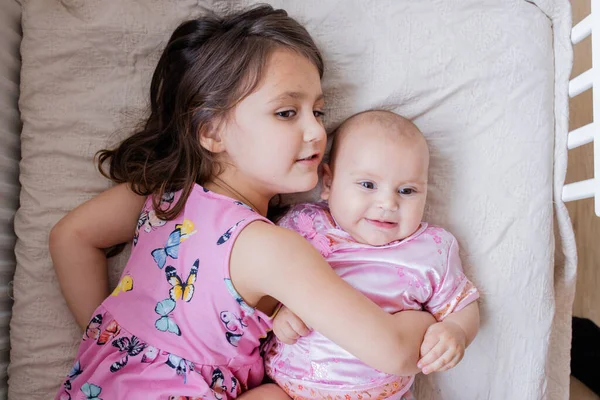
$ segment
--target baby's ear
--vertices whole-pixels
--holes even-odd
[[[208,126],[201,128],[198,134],[201,146],[207,150],[212,153],[220,153],[226,150],[222,138],[222,134],[226,124],[224,122],[220,122],[217,124],[211,124]]]
[[[321,167],[322,169],[322,190],[320,195],[321,199],[326,201],[329,199],[330,195],[332,181],[333,175],[332,177],[332,172],[329,164],[323,163]]]

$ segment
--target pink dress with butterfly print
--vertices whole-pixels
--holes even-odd
[[[302,204],[294,207],[279,221],[279,225],[296,231],[306,238],[325,258],[338,275],[389,313],[394,313],[404,310],[428,310],[439,322],[450,314],[463,308],[479,297],[478,291],[463,273],[456,240],[450,233],[440,228],[423,223],[415,233],[406,239],[381,246],[372,246],[356,242],[351,236],[338,227],[325,204]],[[380,372],[368,366],[314,330],[307,337],[302,337],[293,345],[286,345],[274,338],[265,356],[266,373],[294,399],[306,400],[321,399],[411,399],[410,387],[415,377],[397,377]]]
[[[270,222],[242,203],[197,186],[193,190],[182,213],[174,220],[166,222],[156,219],[151,199],[147,200],[139,220],[130,257],[117,287],[95,312],[85,332],[73,367],[55,399],[129,399],[231,399],[262,382],[264,370],[260,349],[272,325],[272,318],[248,306],[235,290],[229,278],[229,259],[234,241],[245,226],[257,220]],[[164,195],[160,207],[168,207],[179,197],[178,193]]]

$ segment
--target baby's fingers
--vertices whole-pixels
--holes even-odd
[[[292,329],[300,336],[307,336],[310,332],[310,330],[303,321],[297,317],[290,320],[289,323]]]
[[[438,372],[449,363],[453,360],[452,355],[449,351],[447,351],[434,361],[428,365],[426,365],[422,368],[422,372],[427,375],[433,372]]]
[[[295,344],[299,336],[289,323],[287,321],[281,324],[276,335],[279,340],[284,343],[290,345]]]
[[[447,346],[440,342],[437,336],[431,334],[431,338],[428,342],[428,338],[427,335],[421,347],[421,353],[422,357],[417,364],[418,368],[422,369],[432,363],[440,357],[447,350]]]
[[[456,354],[452,360],[448,363],[440,368],[437,372],[443,372],[455,367],[459,363],[462,358],[463,357],[459,354]]]
[[[434,334],[427,332],[421,345],[420,349],[420,353],[422,357],[428,354],[439,342],[439,336],[436,334]]]

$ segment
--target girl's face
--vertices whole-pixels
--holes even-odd
[[[224,165],[230,181],[236,185],[238,190],[246,192],[255,192],[267,197],[280,193],[289,193],[307,191],[315,187],[318,179],[318,166],[325,150],[326,136],[322,121],[324,103],[319,74],[317,68],[306,58],[294,52],[283,50],[274,50],[265,66],[262,80],[256,90],[237,105],[219,130],[224,150]]]

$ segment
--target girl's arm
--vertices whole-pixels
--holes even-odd
[[[50,252],[63,295],[79,326],[85,328],[93,312],[109,294],[106,256],[103,249],[132,240],[136,226],[145,198],[132,192],[127,184],[120,184],[81,205],[62,218],[51,230],[49,240]]]
[[[421,369],[417,365],[421,357],[421,346],[428,328],[436,323],[435,319],[428,311],[403,310],[393,315],[398,330],[405,332],[405,340],[411,344],[418,343],[416,347],[412,347],[406,351],[406,365],[408,369],[405,372],[404,376],[415,375],[421,372]],[[428,324],[414,324],[415,321],[426,320]],[[425,314],[426,318],[422,316]]]
[[[427,327],[435,322],[434,318],[427,312],[407,312],[392,316],[383,310],[340,278],[314,248],[301,236],[290,230],[264,223],[251,223],[242,231],[234,244],[230,264],[230,273],[236,289],[249,303],[256,304],[264,296],[270,296],[282,302],[308,325],[374,368],[394,375],[405,376],[414,372],[422,337]]]

